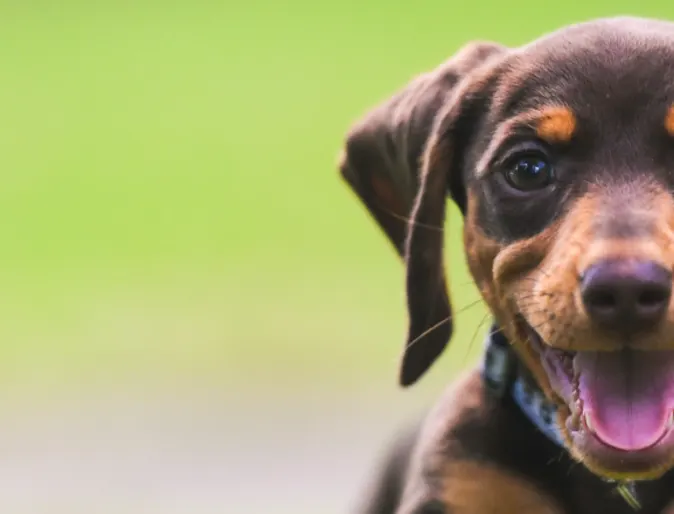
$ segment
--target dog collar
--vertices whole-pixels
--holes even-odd
[[[501,399],[509,395],[525,416],[549,439],[559,446],[564,447],[563,439],[555,421],[557,407],[546,398],[543,392],[530,377],[524,375],[521,371],[519,362],[510,347],[510,343],[497,326],[493,326],[486,339],[486,349],[482,365],[482,377],[488,389]]]
[[[548,400],[542,391],[529,376],[524,373],[518,360],[511,348],[510,343],[497,325],[492,325],[485,342],[485,351],[481,371],[484,383],[489,391],[502,399],[509,396],[528,419],[534,425],[550,440],[560,447],[565,448],[561,433],[556,423],[556,416],[557,408],[554,403]],[[640,510],[641,506],[636,493],[636,486],[634,482],[617,482],[610,480],[604,481],[616,484],[616,490],[629,506],[636,510]]]

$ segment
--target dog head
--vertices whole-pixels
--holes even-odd
[[[464,214],[464,243],[469,268],[484,299],[520,357],[548,397],[558,405],[558,422],[570,453],[597,474],[610,478],[648,479],[658,477],[674,465],[674,307],[671,300],[674,245],[674,24],[634,18],[613,18],[574,25],[548,35],[524,47],[512,49],[486,42],[472,43],[433,72],[422,75],[355,125],[349,134],[341,164],[342,173],[406,261],[409,328],[399,379],[404,386],[414,383],[440,355],[452,334],[452,319],[443,266],[443,225],[448,194]]]

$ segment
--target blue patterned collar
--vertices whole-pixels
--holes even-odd
[[[482,376],[488,389],[493,393],[502,398],[509,395],[524,414],[546,437],[561,447],[564,447],[563,439],[556,423],[556,406],[546,398],[544,394],[529,377],[525,377],[520,371],[517,359],[511,349],[509,342],[498,327],[493,326],[486,340],[486,349],[482,365]]]

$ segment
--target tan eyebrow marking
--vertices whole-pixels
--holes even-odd
[[[523,112],[504,122],[498,127],[489,145],[476,166],[476,177],[481,179],[488,171],[487,166],[493,157],[494,152],[520,127],[525,127],[532,131],[540,138],[552,144],[569,142],[574,135],[577,125],[576,117],[570,108],[563,106],[555,105]]]
[[[540,138],[552,143],[565,143],[570,141],[574,134],[577,124],[576,117],[572,111],[566,107],[549,107],[542,110],[536,127],[536,133]]]
[[[664,121],[664,126],[667,132],[670,136],[674,137],[674,104],[668,108]]]

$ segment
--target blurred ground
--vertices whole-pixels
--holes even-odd
[[[476,294],[468,279],[459,244],[460,220],[451,209],[447,256],[459,330],[450,350],[422,383],[407,392],[396,388],[396,366],[406,324],[400,263],[355,198],[338,179],[334,163],[346,128],[362,113],[415,75],[440,63],[470,39],[491,39],[515,46],[564,24],[602,15],[635,14],[671,17],[672,3],[652,0],[637,7],[625,0],[550,4],[528,0],[504,3],[341,1],[332,3],[251,1],[245,3],[194,1],[85,2],[81,0],[18,2],[0,2],[2,77],[0,81],[0,315],[0,511],[8,513],[345,513],[381,450],[402,423],[423,410],[455,374],[478,358],[484,313]]]

